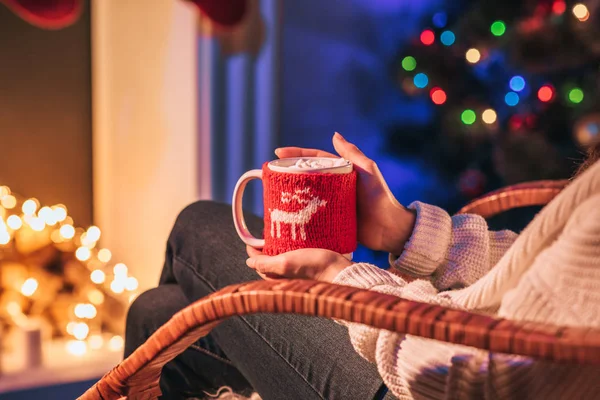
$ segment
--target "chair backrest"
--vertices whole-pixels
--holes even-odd
[[[485,218],[489,218],[508,210],[521,207],[534,206],[541,206],[545,205],[553,199],[567,184],[569,180],[541,180],[539,181],[527,182],[505,187],[495,191],[488,193],[481,197],[472,201],[459,210],[458,214],[467,213],[478,214]]]

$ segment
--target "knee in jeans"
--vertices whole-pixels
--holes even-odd
[[[127,314],[126,323],[127,331],[134,330],[139,332],[143,332],[145,337],[152,329],[152,317],[155,310],[152,299],[152,288],[151,290],[144,292],[134,299],[129,308]]]
[[[231,206],[227,204],[217,202],[208,200],[199,200],[187,206],[181,211],[176,220],[175,227],[184,229],[188,227],[192,227],[196,229],[200,226],[204,226],[209,225],[213,221],[218,220],[223,221],[223,218],[227,218],[227,220],[232,220],[231,211]]]

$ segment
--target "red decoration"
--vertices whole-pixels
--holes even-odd
[[[265,246],[262,251],[269,256],[302,248],[324,248],[343,254],[352,253],[357,247],[356,202],[356,170],[349,174],[339,174],[323,173],[315,174],[307,173],[301,174],[270,171],[266,162],[263,166],[264,208],[264,230]]]
[[[31,24],[38,27],[46,29],[61,29],[71,25],[77,21],[81,13],[83,6],[82,0],[0,0],[0,3],[5,5],[21,18]],[[188,0],[195,4],[203,14],[216,24],[225,27],[231,27],[241,22],[245,15],[248,8],[247,0]]]
[[[435,40],[435,35],[433,31],[428,29],[428,30],[423,31],[420,36],[420,39],[423,44],[428,46],[429,45],[433,44]]]
[[[554,89],[549,85],[543,85],[538,91],[538,99],[543,102],[548,102],[553,99],[554,93]]]
[[[248,8],[247,0],[188,0],[195,4],[203,14],[204,14],[213,22],[224,27],[231,27],[240,23],[245,15]]]
[[[558,15],[563,14],[566,10],[566,2],[563,0],[557,0],[553,3],[552,8],[553,13]]]
[[[82,0],[0,0],[0,3],[4,4],[22,19],[35,26],[45,29],[62,29],[76,22],[80,15],[82,10]]]
[[[437,87],[435,87],[430,91],[430,95],[432,100],[434,104],[439,105],[441,105],[445,103],[447,99],[447,96],[445,92],[441,88]]]

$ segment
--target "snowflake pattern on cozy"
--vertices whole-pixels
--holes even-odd
[[[274,255],[301,248],[324,248],[345,254],[355,251],[357,246],[356,219],[356,173],[344,174],[318,173],[286,173],[271,171],[265,163],[263,168],[264,202],[264,231],[265,245],[263,252],[269,255]]]

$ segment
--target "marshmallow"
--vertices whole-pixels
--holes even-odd
[[[348,161],[342,158],[332,159],[334,158],[322,158],[318,159],[300,159],[294,164],[288,167],[289,169],[298,170],[311,170],[329,168],[338,167],[348,165]]]

